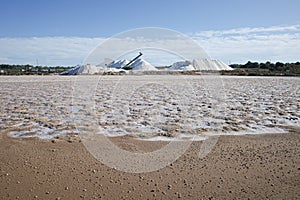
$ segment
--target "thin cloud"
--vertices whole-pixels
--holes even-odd
[[[281,26],[261,27],[253,27],[255,28],[245,27],[241,28],[224,30],[210,31],[204,31],[193,34],[197,37],[217,37],[233,35],[238,35],[257,34],[267,34],[291,32],[299,32],[300,28],[300,25],[294,25],[290,26]]]
[[[19,64],[31,64],[36,65],[36,64],[53,66],[60,65],[73,65],[82,63],[84,59],[92,49],[105,40],[102,38],[91,38],[69,37],[43,37],[39,38],[0,38],[0,56],[1,54],[0,63]]]
[[[255,28],[246,28],[234,29],[219,31],[213,31],[194,34],[193,38],[202,46],[211,57],[222,60],[227,63],[244,63],[249,60],[263,62],[269,60],[273,62],[279,61],[284,62],[292,62],[299,61],[300,43],[300,25],[295,25],[293,26],[282,26],[284,27],[277,26],[262,28],[263,27]]]
[[[232,29],[219,31],[205,31],[189,35],[207,52],[211,58],[221,60],[227,63],[244,63],[249,60],[263,62],[270,60],[273,62],[279,61],[284,62],[292,62],[299,61],[300,43],[300,25],[294,25],[290,26],[279,26],[265,27]],[[0,63],[17,64],[25,64],[57,66],[58,65],[72,66],[83,63],[93,49],[106,40],[106,38],[93,38],[71,37],[40,37],[36,38],[0,38]],[[155,41],[163,47],[165,43],[170,44],[170,48],[176,52],[176,47],[185,45],[178,42],[176,43],[164,38],[162,41]],[[156,57],[151,61],[159,65],[161,60],[165,65],[168,61],[167,56]],[[184,54],[187,55],[194,55],[195,50],[186,48]],[[114,51],[115,47],[111,47],[109,50]]]

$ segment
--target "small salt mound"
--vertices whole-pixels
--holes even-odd
[[[65,72],[61,73],[61,75],[70,75],[87,74],[94,74],[99,72],[99,68],[93,65],[86,64],[88,65],[78,65],[75,67]]]
[[[77,65],[77,66],[67,71],[61,73],[61,75],[74,75],[81,74],[83,70],[83,66],[81,65]]]
[[[192,62],[188,61],[181,61],[177,62],[173,64],[172,65],[169,69],[172,70],[179,70],[184,71],[195,70],[195,69]]]
[[[96,65],[92,65],[86,64],[88,65],[84,65],[84,70],[83,68],[82,74],[92,74],[99,73],[99,67],[94,66]]]
[[[146,61],[142,59],[138,59],[131,65],[132,69],[132,70],[147,71],[155,71],[158,69],[156,68],[152,65]]]

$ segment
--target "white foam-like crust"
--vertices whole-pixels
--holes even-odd
[[[176,76],[158,75],[154,76],[127,76],[123,80],[116,76],[101,76],[97,89],[95,106],[100,133],[110,137],[126,135],[134,135],[138,138],[149,140],[201,140],[214,135],[239,135],[250,134],[283,133],[288,131],[283,127],[292,126],[300,127],[300,116],[299,112],[300,98],[299,91],[300,79],[285,77],[222,77],[222,87],[216,92],[205,92],[207,88],[212,89],[219,87],[209,85],[215,77],[193,76],[187,76],[180,78]],[[75,127],[74,118],[84,118],[89,115],[86,111],[85,97],[72,94],[76,86],[76,77],[56,76],[3,76],[0,80],[1,88],[0,131],[4,132],[13,137],[36,137],[47,139],[81,132]],[[73,97],[82,98],[83,103],[74,105]],[[88,81],[98,81],[99,76],[88,76]],[[216,95],[223,97],[216,100]],[[118,87],[120,91],[113,88]]]

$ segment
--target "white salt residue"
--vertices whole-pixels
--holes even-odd
[[[179,139],[180,133],[189,136],[185,138],[193,138],[193,136],[210,135],[237,135],[250,134],[283,133],[288,132],[281,127],[288,126],[299,126],[299,96],[298,90],[299,79],[287,78],[258,78],[222,77],[222,85],[206,87],[209,84],[214,84],[213,77],[187,76],[188,84],[183,80],[177,80],[173,77],[159,76],[163,81],[159,81],[157,77],[150,76],[143,80],[135,77],[127,77],[122,83],[121,90],[126,92],[117,92],[110,95],[114,96],[105,101],[95,106],[102,111],[99,115],[101,133],[108,136],[125,135],[135,135],[143,138],[159,140],[163,138],[168,138],[165,140]],[[217,91],[211,91],[213,88],[222,87]],[[98,91],[103,91],[107,87],[100,87]],[[137,88],[129,95],[128,93],[132,88]],[[146,84],[152,81],[157,84]],[[192,87],[192,94],[188,87]],[[160,136],[165,134],[169,136]]]
[[[197,135],[193,135],[179,134],[178,136],[174,137],[157,136],[141,138],[139,138],[140,140],[151,141],[185,141],[189,140],[196,141],[203,141],[209,138],[208,137],[208,136]]]
[[[4,132],[13,137],[27,138],[36,137],[43,139],[48,139],[70,134],[79,134],[75,126],[72,121],[68,108],[71,104],[72,96],[72,83],[75,77],[47,76],[12,76],[14,77],[4,76],[0,81],[1,87],[0,94],[1,98],[0,117],[0,133]]]
[[[9,136],[17,138],[30,138],[37,137],[41,139],[51,139],[66,135],[72,133],[74,133],[74,131],[64,130],[59,131],[57,130],[36,128],[32,128],[29,130],[17,131],[13,131],[8,134]],[[53,133],[56,131],[58,133]]]
[[[41,139],[50,139],[55,138],[69,134],[73,133],[71,134],[77,133],[78,135],[78,131],[76,130],[66,130],[55,127],[47,127],[43,126],[39,123],[34,122],[30,122],[26,124],[20,123],[13,126],[11,126],[15,128],[7,134],[9,135],[9,136],[17,138],[30,138],[37,137]]]
[[[243,135],[251,135],[270,134],[282,133],[286,133],[289,131],[279,128],[275,127],[273,128],[255,129],[248,131],[240,131],[220,132],[208,132],[201,134],[197,135],[191,134],[182,134],[176,135],[176,137],[157,136],[149,137],[141,137],[138,139],[149,141],[184,141],[188,140],[197,141],[203,141],[208,139],[209,137],[214,136],[223,136],[236,135],[234,136]]]
[[[187,139],[202,140],[211,135],[236,135],[247,134],[280,133],[288,132],[283,128],[289,126],[300,127],[300,92],[299,88],[300,78],[276,77],[222,77],[222,79],[211,76],[186,76],[182,77],[158,75],[159,76],[126,76],[122,78],[115,76],[105,76],[101,77],[97,88],[93,88],[93,102],[89,105],[85,96],[72,93],[75,86],[74,77],[58,76],[38,76],[4,77],[0,81],[1,87],[0,94],[1,98],[0,117],[0,133],[6,133],[13,137],[38,137],[44,139],[58,137],[62,135],[78,133],[74,120],[78,121],[88,118],[96,121],[100,129],[99,133],[110,136],[127,135],[134,135],[143,139],[152,140],[182,140]],[[88,76],[87,81],[98,82],[99,76]],[[86,107],[93,107],[93,116]],[[79,99],[78,103],[74,105],[73,98]]]

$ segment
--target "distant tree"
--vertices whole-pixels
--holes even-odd
[[[236,64],[232,64],[228,66],[231,66],[229,67],[236,68],[240,68],[244,65]]]
[[[253,62],[249,61],[244,65],[244,68],[252,68],[252,63]]]
[[[276,62],[275,67],[278,68],[285,66],[284,65],[284,64],[280,62]]]
[[[268,67],[265,63],[261,63],[259,64],[260,68],[264,69],[268,69]]]
[[[252,68],[259,68],[260,67],[258,63],[259,62],[255,62],[253,63],[252,64]]]

